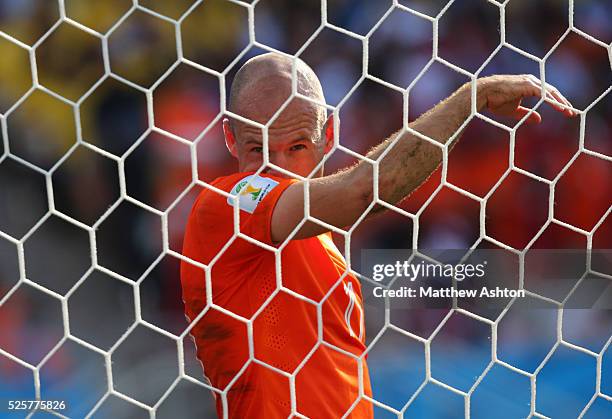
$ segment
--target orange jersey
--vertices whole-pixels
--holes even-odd
[[[281,251],[277,267],[274,253],[240,237],[233,238],[236,224],[244,235],[271,246],[270,226],[274,207],[282,193],[294,180],[276,178],[268,175],[253,176],[248,172],[215,179],[212,185],[237,197],[240,209],[235,223],[234,200],[207,189],[203,190],[196,201],[189,218],[184,240],[183,255],[211,267],[210,283],[213,303],[245,319],[252,319],[252,360],[249,356],[249,343],[247,323],[212,307],[208,309],[191,331],[197,346],[197,354],[212,385],[221,391],[228,389],[226,399],[216,394],[217,412],[221,418],[226,411],[230,418],[287,418],[291,413],[290,379],[279,372],[295,373],[295,405],[298,413],[313,418],[340,418],[354,405],[350,418],[373,418],[372,405],[359,398],[360,374],[364,394],[371,396],[370,380],[366,363],[347,355],[343,351],[359,356],[365,351],[365,335],[360,282],[347,272],[344,259],[334,244],[329,233],[302,240],[291,240]],[[186,315],[192,321],[206,307],[207,291],[204,270],[184,261],[180,269]],[[310,300],[306,301],[282,290],[275,294],[281,281],[282,286]],[[316,303],[322,302],[321,325],[318,320]],[[317,338],[321,327],[322,342]],[[258,311],[266,301],[265,309]],[[281,274],[277,279],[277,268]]]

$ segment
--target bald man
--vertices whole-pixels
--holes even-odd
[[[197,345],[197,355],[214,390],[218,417],[243,418],[287,418],[292,412],[313,418],[373,418],[370,381],[365,356],[364,315],[360,282],[346,270],[345,260],[334,244],[327,226],[349,227],[367,210],[375,198],[395,205],[425,181],[441,162],[441,147],[401,130],[371,150],[366,157],[380,161],[378,172],[378,197],[373,196],[374,171],[370,163],[362,162],[326,177],[321,162],[334,146],[333,124],[326,117],[322,87],[313,70],[299,59],[295,61],[298,93],[312,100],[293,97],[269,125],[267,150],[270,163],[291,173],[310,178],[306,183],[271,167],[262,167],[265,146],[261,129],[237,118],[224,120],[223,127],[228,150],[238,160],[238,173],[217,179],[199,195],[190,215],[184,241],[183,255],[210,267],[210,275],[192,263],[182,262],[181,277],[186,316],[192,321],[205,310],[191,331]],[[249,60],[237,73],[230,92],[229,111],[252,121],[266,125],[292,95],[292,60],[276,54],[265,54]],[[542,86],[536,77],[514,75],[483,78],[477,81],[476,108],[537,123],[541,115],[521,106],[521,99],[546,93],[546,100],[559,111],[573,117],[570,103],[552,86]],[[410,127],[444,146],[471,114],[471,86],[467,84],[412,123]],[[304,189],[309,189],[309,220],[305,222]],[[385,209],[375,205],[367,216]],[[279,259],[272,251],[281,248]]]

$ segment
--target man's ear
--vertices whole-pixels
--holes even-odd
[[[228,118],[223,118],[223,130],[225,141],[226,146],[228,150],[233,157],[237,158],[236,141],[235,137]]]
[[[325,154],[329,153],[332,149],[334,145],[334,127],[333,114],[327,118],[327,120],[324,125],[325,137]]]

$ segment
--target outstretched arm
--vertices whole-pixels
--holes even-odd
[[[438,167],[442,159],[442,148],[402,129],[372,149],[366,156],[375,161],[386,151],[379,164],[378,187],[379,198],[392,204],[397,203],[421,185]],[[373,201],[373,166],[363,161],[351,167],[331,175],[309,181],[310,197],[310,215],[329,224],[337,226],[351,225]],[[477,80],[477,111],[488,109],[497,114],[521,119],[531,111],[521,106],[522,99],[526,97],[541,97],[542,87],[539,79],[527,75],[493,76]],[[413,129],[441,144],[445,145],[471,114],[471,85],[468,83],[409,125]],[[274,242],[283,242],[304,217],[304,190],[307,182],[297,182],[289,187],[279,199],[272,217],[271,235]],[[547,85],[545,89],[547,101],[557,110],[569,116],[574,116],[571,105],[553,86]],[[303,225],[294,238],[299,239],[310,237],[327,231],[326,227],[310,222]],[[540,115],[534,111],[528,118],[528,122],[537,123],[541,121]]]

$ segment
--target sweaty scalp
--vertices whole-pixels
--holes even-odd
[[[292,68],[295,59],[297,82],[297,91],[307,97],[320,102],[325,102],[322,86],[314,71],[302,60],[298,58],[293,59],[276,53],[267,53],[251,58],[241,67],[234,78],[230,91],[228,110],[237,114],[241,114],[250,107],[266,106],[266,102],[270,100],[271,95],[283,95],[285,101],[291,93],[292,81]],[[320,118],[324,123],[325,115],[325,108],[318,105]]]

